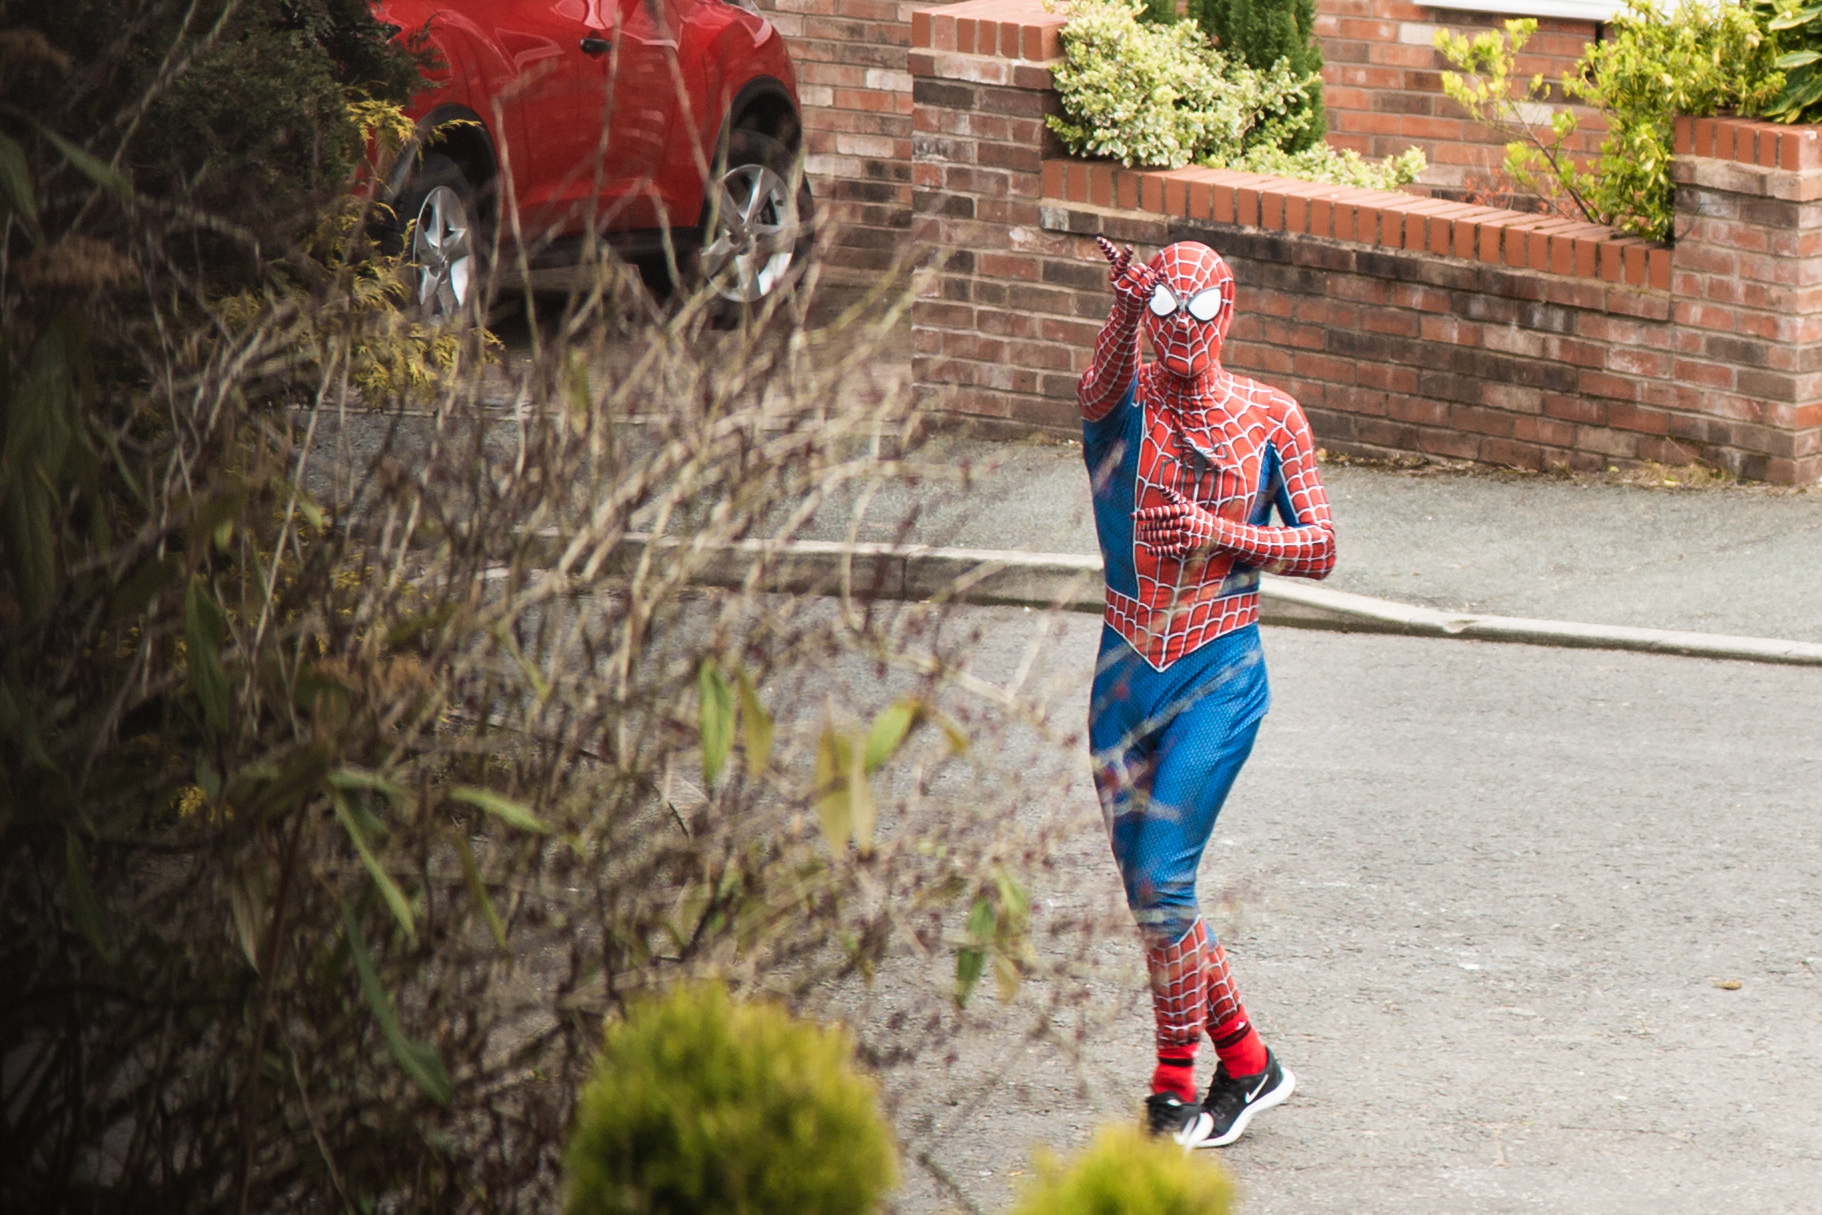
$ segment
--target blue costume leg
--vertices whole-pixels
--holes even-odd
[[[1191,662],[1157,673],[1118,643],[1104,647],[1091,710],[1091,741],[1095,748],[1097,786],[1128,901],[1145,940],[1157,1031],[1158,1068],[1153,1078],[1154,1091],[1174,1091],[1186,1101],[1194,1099],[1194,1058],[1209,1010],[1210,981],[1224,994],[1233,992],[1222,955],[1200,915],[1196,894],[1196,872],[1218,815],[1251,749],[1269,696],[1255,639],[1237,638],[1238,645],[1205,665]]]

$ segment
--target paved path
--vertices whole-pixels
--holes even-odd
[[[1211,845],[1201,884],[1254,1015],[1300,1079],[1299,1095],[1219,1158],[1245,1186],[1244,1215],[1386,1212],[1665,1215],[1813,1211],[1822,1186],[1822,746],[1822,680],[1815,671],[1678,658],[1266,629],[1275,705]],[[1129,940],[1101,941],[1087,1015],[1103,1022],[1078,1065],[1023,1036],[1028,1021],[979,999],[982,1028],[951,1065],[897,1073],[898,1121],[911,1149],[931,1151],[981,1211],[1002,1211],[1036,1144],[1067,1152],[1104,1122],[1130,1119],[1149,1068],[1150,1015]],[[1066,914],[1118,898],[1084,765],[1059,773],[1051,762],[1030,775],[1035,813],[1080,813],[1051,874],[1032,883],[1047,914]],[[1091,618],[1061,617],[1032,677],[1053,682],[1054,719],[1067,725],[1082,716],[1097,630]],[[1021,663],[1039,613],[968,608],[956,625],[980,630],[975,672],[1002,679]],[[936,1213],[958,1205],[912,1166],[899,1210]],[[1039,984],[1020,997],[1027,1010],[1047,996]]]
[[[1337,522],[1341,559],[1327,586],[1435,609],[1822,642],[1822,492],[1795,493],[1763,487],[1649,489],[1602,479],[1580,480],[1484,472],[1415,474],[1331,463],[1323,467]],[[983,470],[966,490],[924,483],[913,489],[890,487],[872,500],[859,539],[907,538],[930,544],[1092,553],[1096,544],[1079,444],[1050,442],[998,443],[944,440],[930,455]],[[847,532],[849,502],[825,510],[815,536],[835,539]]]

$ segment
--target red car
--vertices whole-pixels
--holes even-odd
[[[445,67],[410,110],[424,141],[420,154],[403,159],[391,187],[394,209],[409,228],[421,303],[430,314],[454,314],[466,304],[496,231],[504,266],[527,265],[531,287],[567,281],[567,272],[602,241],[651,275],[680,268],[700,275],[731,302],[752,303],[785,286],[808,244],[811,199],[801,171],[800,121],[795,76],[781,35],[763,16],[726,0],[375,0],[375,15],[406,32],[425,31]]]

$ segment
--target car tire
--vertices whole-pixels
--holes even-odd
[[[701,280],[725,312],[749,310],[791,291],[800,277],[812,244],[813,202],[801,161],[784,144],[760,132],[738,128],[731,132],[722,155],[717,157],[703,211],[699,264]]]
[[[413,272],[411,304],[426,320],[448,324],[470,315],[475,293],[480,289],[485,242],[481,239],[480,214],[475,188],[452,160],[439,153],[425,154],[394,205],[402,230],[404,254]]]

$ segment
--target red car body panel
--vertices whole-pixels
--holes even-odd
[[[422,29],[446,65],[407,110],[425,128],[463,117],[484,128],[499,173],[497,200],[504,239],[575,236],[592,225],[603,234],[698,225],[707,175],[735,99],[758,88],[782,95],[798,113],[795,75],[782,38],[764,17],[723,0],[376,0],[374,12],[409,38]]]

